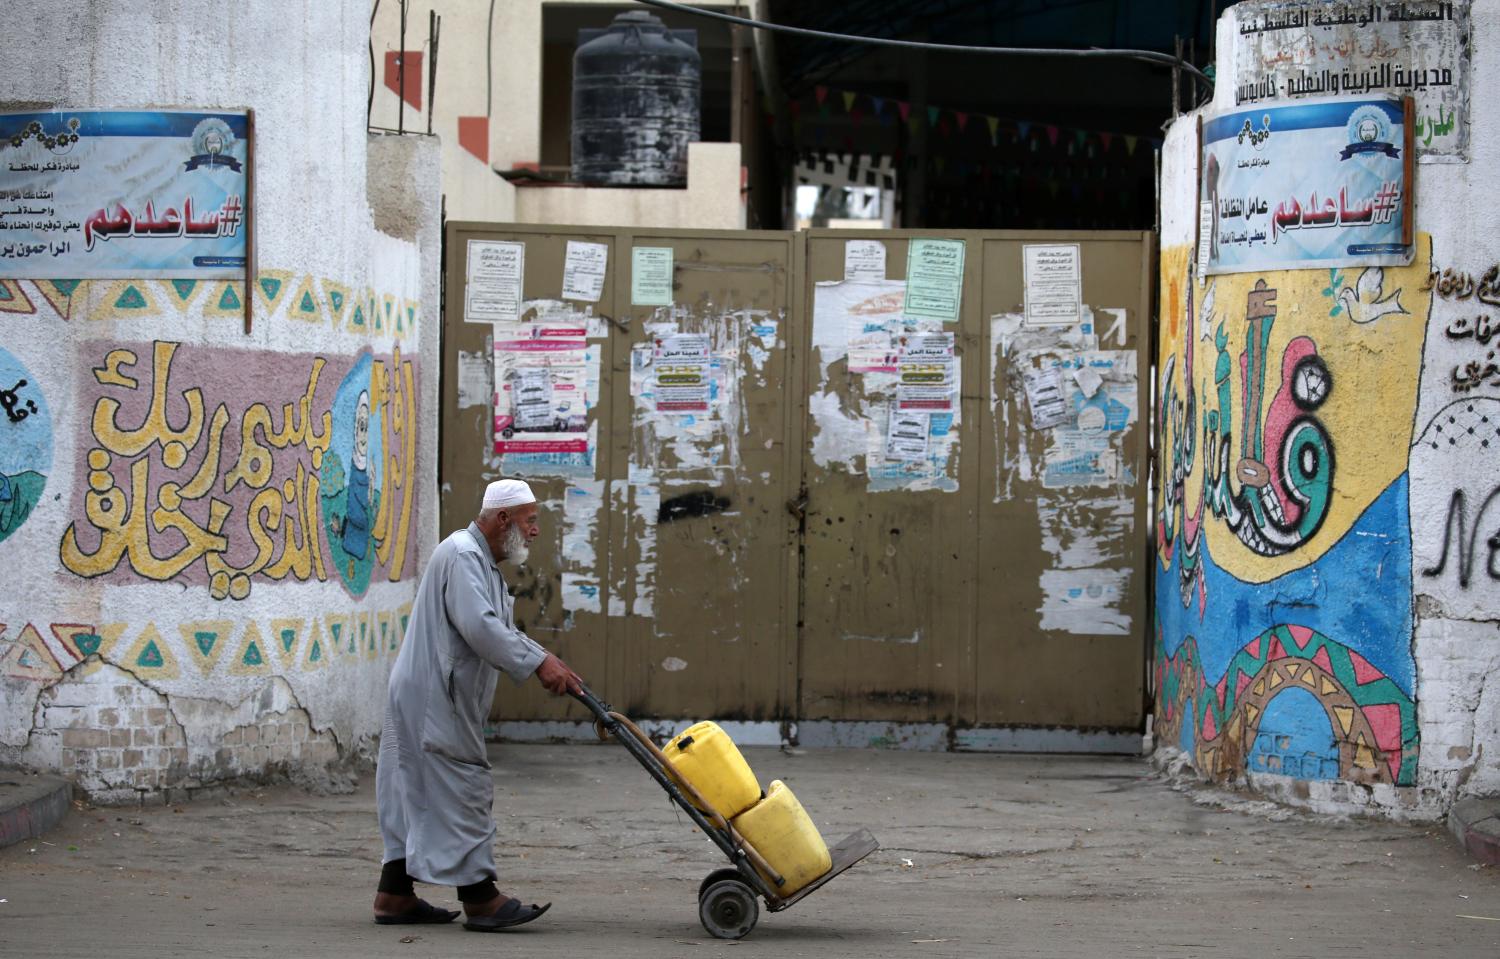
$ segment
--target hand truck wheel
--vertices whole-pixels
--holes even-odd
[[[702,925],[711,936],[723,939],[741,939],[753,929],[758,919],[759,908],[756,895],[748,885],[738,879],[722,879],[708,885],[699,895],[699,914]]]

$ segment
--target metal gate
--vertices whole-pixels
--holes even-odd
[[[952,748],[1131,748],[1142,721],[1145,655],[1149,234],[667,231],[455,223],[448,224],[442,389],[441,520],[445,534],[470,520],[485,482],[505,474],[529,479],[548,517],[526,570],[512,579],[524,628],[635,716],[745,721],[740,734],[860,743],[889,735]],[[1038,325],[1023,318],[1023,246],[1076,244],[1084,314],[1072,324]],[[954,319],[913,321],[904,314],[909,245],[914,238],[962,242],[964,263]],[[491,717],[510,733],[558,734],[583,717],[576,704],[503,684]],[[1027,401],[1027,383],[1064,387],[1041,421]],[[556,423],[523,413],[511,397],[539,393],[551,401]],[[952,361],[908,366],[907,346],[941,350],[952,332]],[[941,375],[950,375],[948,408],[938,400]]]

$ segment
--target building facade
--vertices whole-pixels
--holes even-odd
[[[270,2],[228,7],[192,0],[147,15],[137,3],[78,1],[29,5],[7,17],[0,111],[254,110],[253,197],[245,196],[256,251],[249,279],[0,277],[0,356],[6,393],[27,415],[2,418],[0,549],[7,570],[0,607],[0,762],[62,772],[97,801],[186,795],[226,780],[282,773],[316,780],[369,752],[379,732],[385,683],[423,563],[435,538],[436,357],[439,235],[438,145],[430,138],[371,136],[366,131],[368,9],[363,4]],[[59,39],[84,55],[56,58]]]

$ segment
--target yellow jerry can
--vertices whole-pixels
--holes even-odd
[[[759,784],[750,768],[731,738],[713,721],[695,723],[669,742],[663,750],[676,773],[693,785],[714,810],[729,820],[752,805],[762,796]]]
[[[772,782],[764,798],[734,818],[733,824],[740,834],[783,876],[785,883],[781,887],[771,886],[779,896],[785,898],[828,872],[832,865],[829,851],[813,822],[789,788],[779,780]]]

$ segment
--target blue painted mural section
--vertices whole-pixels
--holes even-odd
[[[1410,537],[1407,474],[1402,474],[1368,507],[1343,538],[1312,564],[1262,584],[1245,583],[1215,565],[1205,538],[1199,551],[1207,593],[1207,609],[1201,616],[1196,588],[1189,606],[1184,607],[1178,587],[1182,549],[1179,536],[1170,569],[1156,577],[1157,616],[1167,657],[1174,655],[1189,635],[1196,639],[1203,676],[1210,685],[1220,680],[1236,652],[1272,626],[1291,624],[1309,627],[1359,653],[1414,699],[1414,664],[1409,640],[1412,634]],[[1205,523],[1217,522],[1206,514]]]
[[[1277,773],[1307,779],[1337,779],[1339,772],[1339,751],[1326,710],[1310,691],[1296,687],[1289,687],[1271,699],[1262,718],[1247,762],[1251,771]]]

